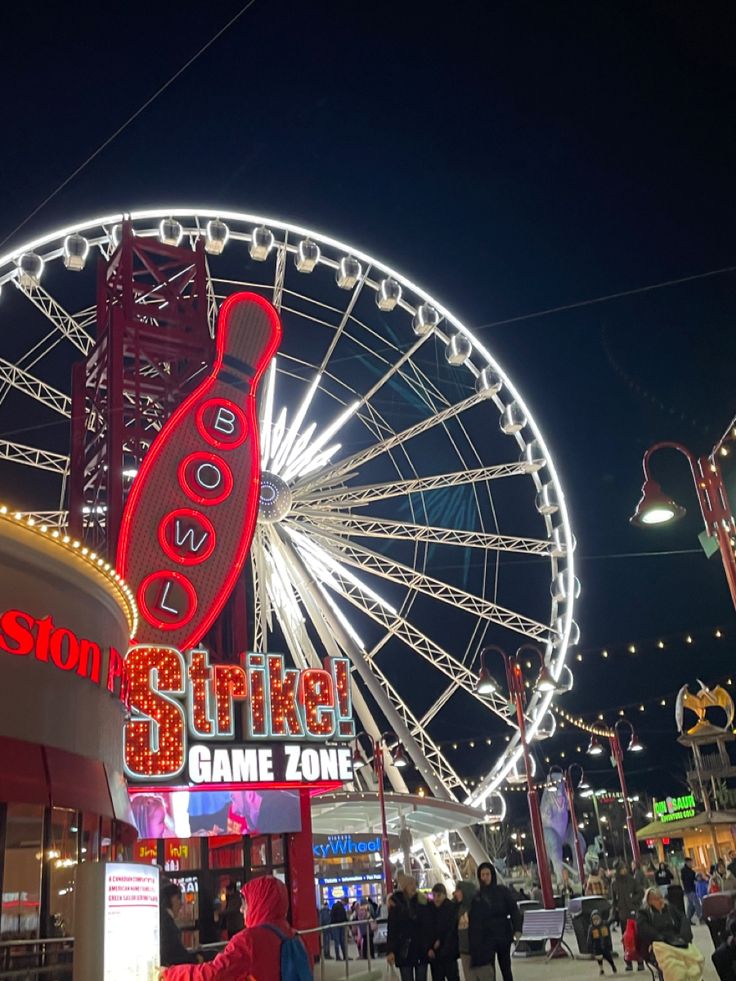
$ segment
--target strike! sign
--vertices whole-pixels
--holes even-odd
[[[287,666],[281,654],[247,654],[241,664],[211,664],[207,650],[195,648],[183,654],[175,648],[158,648],[136,645],[127,653],[126,664],[132,716],[125,729],[124,748],[126,772],[131,780],[164,783],[185,777],[191,784],[268,783],[280,785],[329,780],[344,782],[352,778],[352,754],[349,747],[303,745],[306,741],[351,740],[355,737],[348,659],[327,657],[324,668],[295,669]]]

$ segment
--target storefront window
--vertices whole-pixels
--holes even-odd
[[[156,865],[158,862],[158,841],[155,839],[139,839],[129,849],[130,860],[135,863]]]
[[[48,886],[48,913],[49,921],[44,931],[44,936],[49,937],[73,936],[74,888],[75,871],[78,858],[79,826],[79,817],[76,811],[58,808],[53,808],[50,813],[49,842],[45,858],[47,864]]]
[[[250,845],[251,865],[252,869],[261,868],[269,864],[268,855],[268,844],[269,840],[267,836],[260,836],[255,838],[251,839]]]
[[[4,940],[36,938],[39,934],[40,900],[44,809],[39,806],[16,804],[7,804],[6,844],[2,893],[2,907],[0,923],[0,936]]]
[[[80,859],[82,862],[89,861],[98,861],[99,857],[100,837],[100,820],[98,815],[88,814],[83,814],[82,821],[82,835],[80,853]]]
[[[176,872],[197,869],[201,868],[201,839],[196,838],[184,839],[174,839],[164,839],[164,867],[166,872]]]
[[[100,856],[100,860],[105,862],[114,860],[113,822],[107,818],[103,818],[101,822]]]
[[[243,840],[241,836],[217,836],[209,839],[209,868],[214,869],[242,868],[244,863],[243,850]]]
[[[274,866],[280,866],[284,864],[285,860],[284,840],[282,836],[274,836],[271,838],[272,858],[272,862]]]

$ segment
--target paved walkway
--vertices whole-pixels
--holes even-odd
[[[598,981],[598,966],[592,960],[563,958],[547,961],[542,957],[514,958],[512,962],[514,981]],[[324,962],[324,972],[319,964],[315,970],[315,981],[341,981],[345,979],[352,981],[368,981],[369,977],[376,981],[388,978],[385,960],[381,959],[372,963],[372,972],[369,976],[366,961],[358,960],[355,948],[351,944],[350,954],[353,959],[347,963],[331,961]],[[713,947],[708,929],[704,926],[693,927],[695,942],[705,957],[704,981],[719,981],[710,959]],[[639,975],[635,970],[632,975],[624,972],[620,933],[614,933],[614,948],[619,954],[616,961],[621,981],[631,980],[652,981],[648,971]],[[577,952],[574,935],[568,932],[565,937],[573,950]],[[606,979],[611,977],[610,968],[606,965]],[[432,981],[429,973],[427,981]]]

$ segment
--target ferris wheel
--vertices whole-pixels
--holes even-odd
[[[526,403],[484,342],[441,302],[386,263],[314,230],[262,216],[204,209],[173,208],[132,212],[127,218],[136,237],[188,247],[204,243],[210,329],[221,301],[239,289],[256,290],[274,303],[283,321],[283,343],[261,387],[260,420],[262,476],[259,518],[250,555],[248,612],[252,650],[288,650],[297,666],[320,663],[325,654],[346,654],[354,664],[356,712],[367,731],[377,738],[387,726],[398,735],[433,795],[479,805],[498,795],[504,780],[518,772],[519,738],[506,698],[477,693],[480,648],[493,643],[510,650],[532,641],[556,679],[565,671],[566,651],[580,639],[572,610],[580,588],[574,573],[574,543],[562,490],[548,447]],[[0,258],[0,501],[43,523],[65,526],[68,519],[70,376],[73,363],[89,353],[95,341],[96,255],[108,260],[120,243],[123,214],[83,221],[39,237]],[[487,774],[473,787],[445,743],[459,722],[490,738]],[[552,732],[551,693],[530,693],[527,708],[529,738]],[[395,790],[407,790],[399,769],[387,766]],[[151,412],[153,436],[163,420]]]

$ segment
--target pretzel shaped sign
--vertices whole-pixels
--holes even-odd
[[[183,650],[197,645],[224,607],[242,569],[252,541],[258,509],[260,482],[260,457],[255,396],[257,385],[281,340],[281,323],[273,306],[255,293],[236,293],[223,302],[218,319],[215,362],[211,373],[178,407],[157,436],[144,459],[125,505],[118,546],[117,570],[135,591],[141,616],[138,643],[163,644]]]

